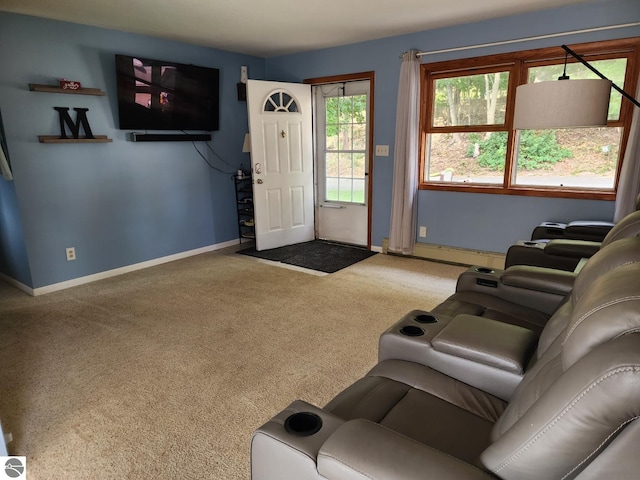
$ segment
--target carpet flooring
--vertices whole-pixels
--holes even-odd
[[[251,433],[297,398],[321,406],[376,365],[378,335],[408,311],[416,308],[429,309],[454,292],[457,277],[465,268],[379,254],[330,275],[319,276],[279,267],[225,250],[199,255],[34,298],[0,281],[0,385],[0,419],[5,433],[12,432],[13,440],[8,446],[10,455],[26,455],[29,480],[164,479],[248,480]]]
[[[238,253],[268,260],[278,262],[327,273],[334,273],[340,270],[372,256],[377,253],[359,247],[318,240],[271,249],[258,251],[253,247],[238,251]]]

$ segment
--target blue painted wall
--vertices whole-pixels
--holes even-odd
[[[248,168],[249,156],[240,152],[247,127],[246,103],[237,101],[236,90],[241,65],[247,65],[252,78],[264,77],[265,59],[142,36],[13,14],[0,13],[0,101],[15,179],[14,184],[1,186],[2,214],[2,251],[0,267],[5,274],[35,288],[148,260],[225,242],[237,238],[233,182],[230,174],[242,164]],[[212,149],[232,166],[225,165],[200,141],[196,145],[211,163],[227,173],[221,173],[208,167],[190,142],[168,143],[134,143],[127,140],[126,132],[117,129],[117,105],[114,60],[115,52],[221,69],[221,130],[213,132]],[[38,143],[37,136],[59,134],[58,115],[53,106],[89,108],[88,116],[93,132],[111,137],[114,143],[55,145]],[[59,77],[80,81],[84,86],[98,88],[106,92],[106,97],[29,92],[28,83],[54,84]],[[77,261],[66,262],[65,247],[76,247]]]
[[[9,181],[0,176],[0,272],[7,276],[20,282],[26,285],[31,285],[31,278],[23,231],[22,224],[17,204],[17,197],[13,181]]]
[[[0,272],[34,288],[227,241],[237,238],[233,185],[229,175],[210,169],[189,143],[131,143],[118,128],[113,53],[121,53],[219,68],[221,72],[221,130],[213,134],[212,148],[233,166],[250,162],[247,154],[239,153],[247,126],[246,105],[235,98],[240,65],[248,65],[250,78],[300,82],[305,78],[375,70],[375,144],[388,144],[393,152],[397,87],[400,63],[399,54],[411,48],[434,50],[636,21],[640,20],[637,0],[611,0],[424,32],[301,54],[264,59],[143,36],[0,12],[0,101],[15,179],[14,183],[0,183]],[[427,242],[503,253],[514,240],[527,237],[535,224],[543,220],[568,220],[577,218],[612,219],[614,202],[491,195],[451,192],[421,191],[419,195],[419,224],[428,226]],[[94,133],[107,135],[115,140],[109,144],[39,145],[37,135],[58,133],[58,118],[53,106],[86,107]],[[373,244],[378,245],[388,236],[393,156],[374,159]],[[584,41],[640,36],[640,28],[636,27],[428,57],[428,62]],[[53,83],[60,76],[106,91],[107,97],[75,96],[29,92],[27,83]],[[198,144],[210,161],[223,170],[232,171],[202,145]],[[66,247],[76,246],[78,260],[67,263],[64,253]]]
[[[375,117],[374,144],[389,144],[391,153],[394,145],[397,89],[400,65],[399,54],[412,48],[429,51],[495,42],[640,21],[640,8],[637,0],[604,1],[411,34],[335,48],[267,59],[267,75],[270,80],[300,81],[307,78],[375,70]],[[443,245],[505,253],[514,240],[527,238],[538,221],[584,219],[613,220],[614,202],[430,191],[419,191],[418,224],[428,226],[427,238],[418,240]],[[422,62],[432,62],[572,43],[640,36],[640,26],[529,42],[510,45],[426,56]],[[393,166],[393,155],[375,158],[373,170],[373,210],[372,243],[379,246],[389,233]]]

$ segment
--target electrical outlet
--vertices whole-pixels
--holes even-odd
[[[375,155],[378,156],[389,156],[389,145],[376,145],[375,148]]]
[[[420,226],[419,229],[419,237],[424,238],[426,237],[427,231],[427,227],[425,226]]]
[[[75,247],[70,247],[66,248],[66,257],[67,261],[71,261],[76,259],[76,256]]]

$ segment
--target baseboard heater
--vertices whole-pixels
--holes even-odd
[[[211,141],[211,134],[147,134],[132,132],[131,135],[131,141],[136,142],[165,142],[188,141]]]

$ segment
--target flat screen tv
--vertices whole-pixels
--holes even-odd
[[[119,119],[119,129],[166,130],[198,130],[211,131],[219,129],[219,70],[217,69],[115,54]]]

